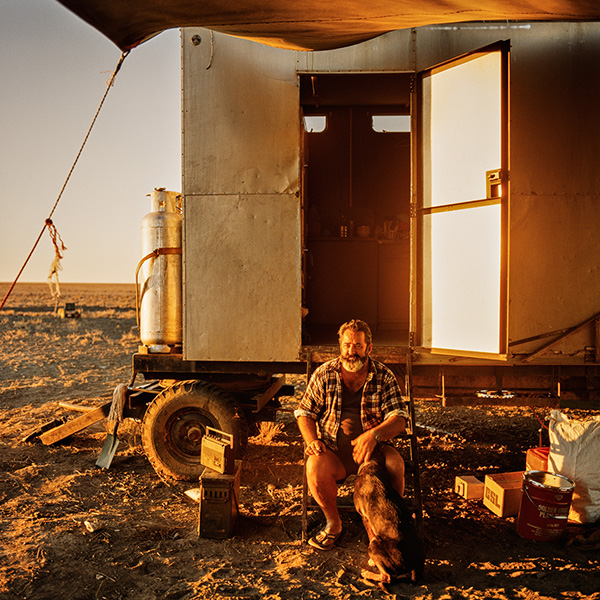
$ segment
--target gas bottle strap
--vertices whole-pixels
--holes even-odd
[[[182,247],[165,247],[163,248],[157,248],[142,258],[139,262],[136,268],[135,277],[136,301],[136,319],[138,330],[140,326],[140,319],[139,315],[140,305],[140,299],[138,278],[139,272],[142,266],[147,260],[164,255],[182,255]]]

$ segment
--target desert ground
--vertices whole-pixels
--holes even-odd
[[[107,401],[116,386],[131,379],[131,357],[138,346],[133,285],[63,284],[61,303],[74,302],[81,311],[80,319],[58,318],[54,313],[55,304],[45,284],[18,284],[0,315],[0,464],[0,599],[146,600],[330,598],[343,600],[356,598],[435,599],[600,599],[600,527],[569,525],[563,542],[534,542],[516,535],[516,517],[498,518],[478,500],[466,500],[453,492],[456,475],[474,475],[483,480],[486,474],[524,470],[526,449],[538,446],[540,426],[550,409],[519,407],[443,407],[437,401],[419,399],[416,403],[424,507],[423,526],[427,557],[424,578],[416,584],[400,581],[380,590],[360,577],[366,565],[367,536],[356,513],[344,512],[344,533],[332,552],[316,551],[301,541],[302,445],[291,413],[306,383],[296,376],[296,396],[286,398],[276,421],[251,438],[242,468],[239,517],[233,537],[221,541],[198,536],[198,506],[156,475],[142,451],[139,423],[128,419],[119,430],[120,446],[109,470],[94,466],[107,432],[103,421],[53,445],[22,441],[32,430],[58,417],[73,418],[76,414],[59,406],[62,401],[91,407]],[[314,531],[321,522],[317,511],[310,513],[309,526]],[[565,411],[573,418],[586,418],[597,412]],[[0,284],[2,298],[9,285]]]

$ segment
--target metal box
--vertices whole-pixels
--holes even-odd
[[[207,468],[203,472],[200,477],[199,526],[199,535],[204,538],[225,539],[232,536],[239,513],[239,495],[242,460],[235,460],[235,474],[222,474]]]
[[[233,474],[235,470],[235,466],[233,436],[222,431],[207,427],[206,432],[201,441],[201,464],[206,467],[222,474]]]

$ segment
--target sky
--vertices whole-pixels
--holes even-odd
[[[109,40],[54,0],[0,0],[0,282],[12,282],[25,262],[61,190],[122,52]],[[130,51],[106,100],[89,139],[52,218],[66,248],[59,277],[60,283],[133,283],[140,254],[140,222],[150,210],[149,192],[158,187],[181,192],[180,30],[168,30]],[[50,236],[46,231],[18,281],[23,282],[46,282],[55,253]]]

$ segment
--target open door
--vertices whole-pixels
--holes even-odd
[[[183,114],[184,270],[184,360],[223,361],[297,361],[301,345],[301,314],[298,90],[295,55],[292,51],[277,50],[252,42],[195,28],[185,31],[184,40],[196,39],[197,43],[183,43]]]
[[[430,69],[419,74],[418,101],[419,160],[420,164],[417,203],[418,249],[417,272],[418,311],[416,329],[418,346],[437,352],[499,358],[506,354],[507,242],[508,157],[508,88],[509,42],[500,42]]]

